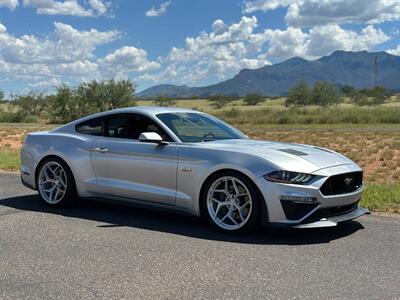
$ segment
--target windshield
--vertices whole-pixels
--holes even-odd
[[[234,139],[243,139],[244,137],[237,130],[218,120],[206,115],[198,113],[161,113],[156,116],[171,130],[177,135],[182,142],[204,142],[217,140]]]

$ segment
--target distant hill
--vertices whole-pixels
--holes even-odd
[[[316,81],[321,80],[330,82],[340,86],[347,85],[351,85],[357,88],[366,88],[373,87],[375,79],[374,72],[374,64],[375,58],[377,55],[378,67],[378,85],[395,90],[400,91],[400,56],[391,55],[385,52],[372,53],[365,51],[356,52],[340,51],[335,51],[331,55],[322,57],[317,60],[311,61],[296,57],[292,58],[280,63],[263,67],[258,69],[243,69],[231,79],[213,85],[202,87],[194,87],[171,85],[157,85],[143,91],[138,94],[139,99],[154,98],[158,96],[181,97],[206,97],[214,94],[233,95],[241,96],[251,93],[257,93],[274,96],[286,95],[289,89],[299,81],[304,79],[307,83],[312,84]]]

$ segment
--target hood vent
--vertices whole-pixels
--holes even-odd
[[[307,156],[308,154],[297,150],[291,149],[281,149],[277,150],[279,151],[287,153],[298,156]]]

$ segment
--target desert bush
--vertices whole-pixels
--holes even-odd
[[[261,95],[256,93],[253,93],[246,95],[243,101],[246,104],[244,105],[254,106],[265,101],[265,98]]]
[[[305,81],[301,81],[289,90],[287,99],[286,100],[286,106],[290,106],[295,105],[295,106],[306,105],[310,104],[310,89],[306,82]]]
[[[391,91],[383,87],[377,87],[366,89],[362,89],[358,91],[355,92],[351,98],[353,102],[357,105],[362,106],[371,106],[378,105],[382,104],[387,100],[394,94],[393,91]]]
[[[23,120],[38,120],[44,117],[46,111],[48,106],[48,97],[44,94],[36,91],[32,91],[25,95],[16,95],[11,99],[10,104],[16,106],[16,111],[13,113],[19,114],[18,119]]]
[[[335,86],[335,85],[322,81],[317,81],[314,85],[314,86],[311,92],[310,99],[310,103],[315,105],[326,106],[339,103],[341,101],[341,97],[339,95]]]
[[[236,98],[231,96],[219,95],[213,95],[215,96],[211,96],[207,99],[210,101],[211,106],[215,108],[220,109],[231,103],[236,100]]]
[[[81,83],[76,92],[80,102],[85,103],[94,112],[100,112],[128,106],[132,104],[132,99],[134,98],[135,86],[133,82],[129,80],[116,80],[112,79],[107,81],[98,81],[94,80],[90,82],[85,82]]]
[[[224,116],[228,117],[229,118],[236,118],[240,113],[239,109],[238,109],[235,107],[232,108],[224,111]]]
[[[174,99],[162,96],[159,97],[152,102],[157,106],[164,107],[172,107],[176,105],[177,101]]]

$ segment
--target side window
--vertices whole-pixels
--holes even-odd
[[[96,119],[92,119],[76,125],[76,131],[79,133],[84,134],[97,136],[101,136],[103,132],[103,121],[100,117]]]
[[[172,141],[162,128],[150,119],[146,117],[138,115],[123,115],[125,116],[112,117],[108,119],[106,127],[105,136],[118,138],[131,139],[139,139],[140,134],[144,132],[157,132],[164,140],[168,141]]]

